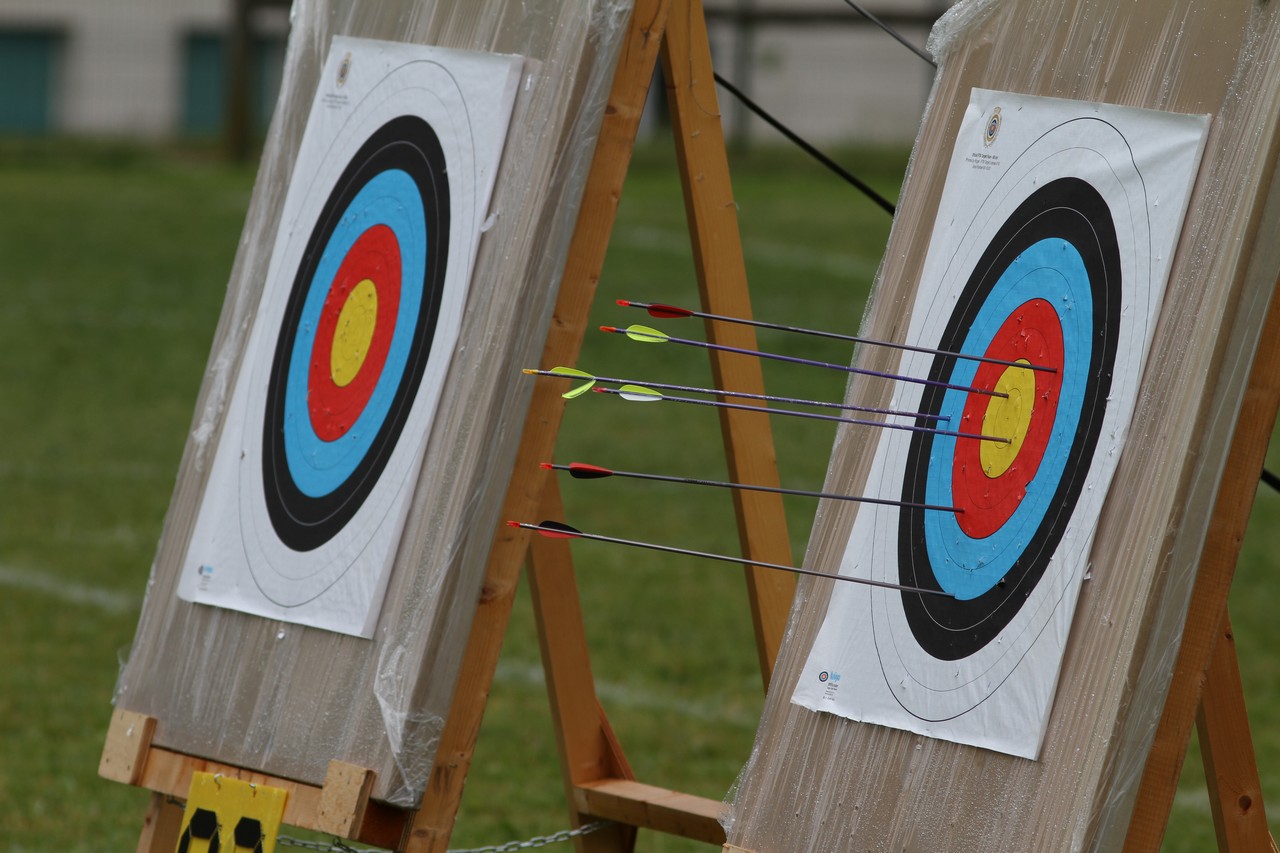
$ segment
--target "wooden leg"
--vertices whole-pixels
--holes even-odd
[[[1220,851],[1275,851],[1275,843],[1269,832],[1243,694],[1233,635],[1228,615],[1215,646],[1197,718],[1197,725],[1209,795]]]
[[[704,311],[746,318],[752,317],[744,260],[719,110],[702,0],[683,0],[672,5],[662,56],[694,258]],[[730,478],[736,482],[778,487],[779,476],[768,414],[722,408],[720,418]],[[756,566],[745,567],[760,665],[766,690],[783,637],[796,585],[793,574]],[[733,496],[742,554],[749,559],[786,565],[793,563],[781,495],[735,490]],[[716,386],[757,394],[765,392],[759,358],[714,350],[710,359]],[[755,332],[750,326],[707,322],[707,341],[747,350],[757,350]]]
[[[1124,849],[1129,853],[1156,853],[1160,848],[1204,684],[1219,629],[1225,624],[1227,599],[1280,402],[1280,299],[1273,297],[1260,339],[1215,504],[1192,595],[1167,698],[1139,788]]]
[[[540,364],[547,366],[576,363],[604,260],[667,14],[668,0],[640,0],[635,6],[588,177],[551,326]],[[443,732],[422,809],[417,812],[402,843],[403,853],[442,853],[447,849],[501,646],[522,561],[529,548],[529,533],[503,528],[492,549],[481,601],[474,621],[457,691]],[[547,477],[536,474],[538,463],[550,457],[566,403],[554,383],[536,383],[502,517],[519,520],[535,516]]]
[[[576,786],[605,779],[635,779],[595,693],[578,590],[567,541],[536,537],[532,543],[528,574],[554,725],[559,748],[567,801],[571,806],[571,822],[577,828],[595,819],[572,808]],[[630,853],[634,848],[636,828],[617,824],[577,840],[579,853]],[[549,479],[540,517],[562,518],[564,514],[557,483]]]
[[[183,815],[183,807],[164,794],[152,793],[144,819],[144,824],[137,848],[137,853],[173,853],[177,848]]]

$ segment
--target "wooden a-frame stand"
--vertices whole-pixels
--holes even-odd
[[[370,800],[371,771],[334,761],[322,787],[293,782],[152,746],[155,720],[120,710],[113,717],[99,772],[106,777],[153,791],[137,850],[141,853],[169,853],[176,848],[185,797],[193,771],[213,772],[289,790],[285,823],[409,853],[444,853],[450,838],[510,613],[521,566],[529,558],[529,579],[572,823],[613,820],[611,827],[575,839],[579,852],[629,851],[639,827],[718,844],[724,843],[719,802],[637,782],[596,696],[568,544],[504,527],[494,543],[454,698],[420,809],[406,811]],[[750,317],[751,312],[701,0],[637,0],[602,126],[542,363],[574,364],[579,353],[653,71],[661,56],[703,309],[713,313]],[[1221,850],[1275,850],[1267,828],[1226,610],[1226,597],[1280,398],[1280,305],[1273,303],[1232,448],[1169,697],[1140,791],[1126,850],[1158,851],[1196,710]],[[552,453],[565,403],[550,382],[537,384],[503,511],[503,518],[562,517],[556,482],[536,465]],[[722,428],[730,476],[737,482],[778,484],[769,420],[756,413],[724,410]],[[795,585],[789,574],[746,567],[758,655],[767,688]],[[772,563],[790,563],[790,548],[780,497],[764,493],[734,492],[743,557]],[[716,383],[747,392],[764,391],[757,359],[717,352],[711,359]],[[752,350],[756,339],[749,327],[707,324],[709,340]]]

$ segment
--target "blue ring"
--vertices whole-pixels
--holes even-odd
[[[954,513],[930,513],[925,517],[924,532],[929,559],[941,588],[962,600],[974,599],[988,591],[1007,574],[1045,518],[1066,466],[1072,439],[1078,428],[1087,382],[1086,367],[1090,362],[1093,314],[1092,295],[1086,268],[1077,248],[1061,238],[1048,238],[1029,246],[1001,275],[965,339],[961,352],[984,353],[1007,318],[1022,304],[1038,297],[1052,302],[1062,327],[1064,352],[1062,386],[1054,423],[1041,463],[1023,499],[1008,521],[987,538],[972,538],[959,525]],[[939,435],[932,446],[926,489],[928,503],[948,506],[954,501],[952,475],[957,439]],[[960,423],[968,395],[960,390],[948,390],[943,397],[940,413],[951,417],[951,423]],[[977,371],[978,362],[960,359],[948,382],[971,386]],[[978,432],[980,423],[969,428]]]
[[[285,389],[284,448],[289,472],[298,489],[310,498],[328,495],[345,483],[369,451],[389,411],[409,357],[416,317],[421,307],[428,238],[421,195],[414,180],[402,170],[390,169],[375,176],[362,188],[342,214],[321,257],[309,286],[290,360]],[[317,436],[312,426],[307,401],[310,364],[325,299],[344,259],[360,236],[376,225],[386,225],[394,232],[401,251],[401,295],[394,333],[383,369],[371,397],[351,428],[335,441],[326,441]]]

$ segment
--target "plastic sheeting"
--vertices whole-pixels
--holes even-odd
[[[970,0],[954,7],[936,26],[930,48],[941,62],[876,288],[860,334],[899,341],[904,333],[962,111],[972,86],[1213,116],[1208,145],[1182,234],[1125,451],[1101,516],[1040,761],[1031,761],[808,711],[788,701],[826,609],[832,583],[819,580],[801,583],[751,758],[742,772],[725,822],[730,844],[751,851],[906,850],[1115,850],[1122,845],[1142,771],[1163,705],[1209,516],[1260,328],[1280,267],[1275,240],[1258,235],[1275,226],[1279,199],[1273,188],[1280,106],[1280,8],[1247,0],[1087,0],[1069,4],[1044,0]],[[820,508],[805,562],[808,567],[835,572],[857,509],[829,502]],[[825,488],[854,494],[867,476],[873,445],[848,428],[838,434]],[[863,405],[885,405],[890,389],[880,380],[854,378],[847,398]],[[854,356],[858,366],[891,371],[893,356],[869,348]]]
[[[156,745],[315,784],[322,783],[329,760],[338,759],[377,771],[373,797],[406,807],[418,804],[450,703],[523,423],[530,386],[519,373],[541,350],[630,7],[627,0],[296,0],[281,96],[276,110],[134,644],[117,686],[117,706],[157,717]],[[521,56],[524,69],[459,335],[379,621],[371,641],[181,601],[175,595],[176,578],[252,324],[304,127],[331,39],[343,35]]]

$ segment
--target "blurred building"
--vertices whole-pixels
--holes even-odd
[[[0,133],[63,133],[158,138],[182,135],[217,135],[224,120],[232,7],[230,0],[0,0]],[[265,127],[278,90],[287,32],[287,10],[274,8],[255,11],[248,54],[251,121]]]
[[[870,23],[842,0],[704,0],[717,71],[786,125],[812,140],[913,141],[933,79],[933,67]],[[873,13],[922,50],[933,23],[955,0],[857,0],[857,5]],[[776,133],[722,94],[721,102],[729,135],[739,140],[765,141],[778,139]]]
[[[0,0],[0,129],[0,133],[63,133],[157,138],[219,134],[227,115],[234,0]],[[913,139],[932,77],[931,67],[863,19],[842,0],[705,0],[718,71],[790,126],[814,140],[906,140]],[[250,4],[247,76],[249,123],[258,130],[265,128],[278,90],[288,25],[287,0],[241,0]],[[861,3],[899,29],[912,42],[923,47],[929,26],[949,0],[865,0]],[[773,132],[723,97],[729,133],[739,141],[774,140]],[[661,105],[653,106],[650,122],[661,120]]]

